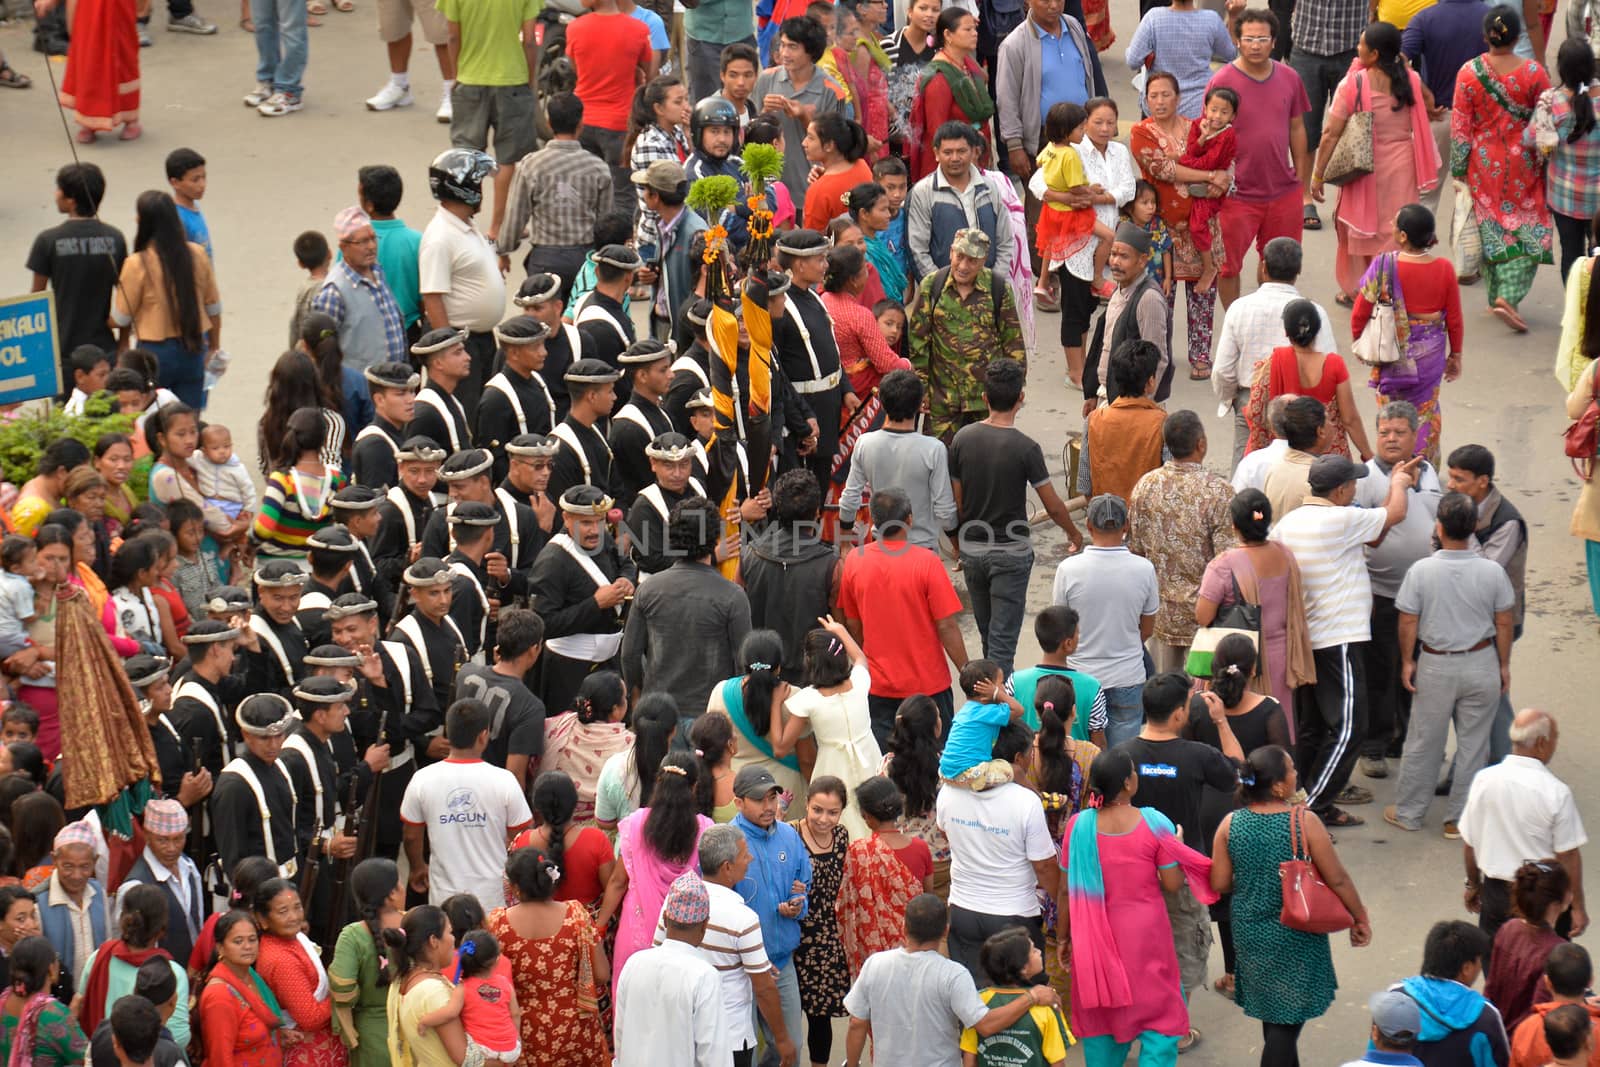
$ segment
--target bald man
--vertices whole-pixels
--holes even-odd
[[[1538,709],[1525,709],[1516,716],[1510,731],[1512,751],[1500,764],[1484,768],[1474,777],[1459,825],[1464,847],[1467,910],[1478,913],[1480,927],[1492,937],[1510,915],[1510,884],[1518,867],[1531,858],[1553,859],[1567,869],[1573,890],[1573,905],[1557,922],[1557,931],[1564,937],[1578,937],[1587,927],[1580,847],[1587,839],[1572,791],[1548,767],[1559,745],[1559,728],[1553,716]]]

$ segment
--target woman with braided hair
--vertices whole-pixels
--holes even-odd
[[[328,971],[333,1007],[332,1027],[347,1048],[351,1067],[384,1067],[388,1064],[386,1000],[388,987],[394,976],[383,941],[383,929],[400,926],[406,890],[394,861],[375,856],[358,863],[350,875],[350,887],[357,918],[341,931]]]
[[[575,821],[578,793],[571,777],[558,770],[546,770],[534,780],[531,803],[534,825],[521,833],[512,841],[511,852],[530,847],[539,849],[555,864],[561,876],[554,898],[559,901],[577,901],[594,913],[599,907],[604,889],[610,880],[615,861],[610,840],[601,829]],[[516,900],[513,885],[509,900]]]

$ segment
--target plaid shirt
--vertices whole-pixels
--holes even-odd
[[[1549,159],[1546,175],[1546,193],[1550,208],[1563,215],[1589,220],[1600,206],[1600,125],[1574,143],[1567,143],[1575,121],[1566,89],[1556,88],[1545,92],[1551,118],[1560,139]],[[1524,137],[1525,143],[1532,143],[1532,126]]]
[[[1294,51],[1323,56],[1331,56],[1355,50],[1362,32],[1369,23],[1369,8],[1366,0],[1316,0],[1316,2],[1296,4],[1291,21]]]
[[[603,160],[584,149],[577,140],[553,140],[518,163],[507,198],[507,213],[500,232],[499,251],[508,254],[517,248],[525,235],[533,246],[588,246],[592,243],[594,221],[613,210],[613,189],[610,169]]]
[[[629,163],[631,171],[636,174],[646,170],[654,161],[665,160],[682,163],[686,161],[691,150],[685,131],[679,128],[669,132],[653,124],[640,131],[632,147]],[[641,192],[638,219],[635,236],[636,247],[647,261],[651,258],[644,252],[656,245],[659,215],[643,206],[643,197]]]
[[[355,287],[369,289],[378,312],[382,319],[388,361],[409,362],[404,319],[388,287],[381,267],[373,264],[371,278],[364,277],[351,269],[345,261],[339,260],[330,267],[330,272],[341,271]],[[346,309],[343,295],[336,285],[325,283],[312,300],[313,309],[326,313],[342,325],[345,321]]]

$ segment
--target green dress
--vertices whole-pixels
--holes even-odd
[[[83,1064],[87,1058],[88,1043],[76,1020],[59,1001],[53,1001],[42,1010],[38,1019],[32,1056],[35,1067],[64,1067]],[[7,1015],[0,1019],[0,1063],[9,1062],[19,1017]]]
[[[332,1021],[334,1032],[340,1036],[349,1051],[350,1067],[388,1067],[387,987],[377,985],[381,969],[376,946],[369,929],[362,921],[346,925],[339,935],[332,963],[328,968],[330,986],[334,1007]]]
[[[1234,887],[1231,905],[1236,952],[1235,1001],[1246,1015],[1264,1022],[1293,1025],[1323,1015],[1332,1003],[1337,986],[1328,936],[1304,933],[1284,926],[1279,920],[1283,902],[1278,865],[1292,857],[1289,812],[1262,814],[1242,809],[1233,812],[1228,846],[1234,869]]]

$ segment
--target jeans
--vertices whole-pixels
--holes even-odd
[[[1143,717],[1142,695],[1143,683],[1133,685],[1106,688],[1102,691],[1106,699],[1107,713],[1106,740],[1108,746],[1115,746],[1138,735],[1142,725]]]
[[[1012,672],[1018,638],[1024,618],[1028,585],[1034,558],[1033,546],[1026,544],[1012,544],[979,552],[961,551],[962,568],[972,603],[974,619],[982,638],[984,657],[997,663],[1007,676]]]
[[[1396,795],[1397,816],[1406,826],[1419,826],[1428,809],[1441,769],[1448,732],[1454,723],[1457,745],[1452,785],[1445,812],[1445,821],[1456,822],[1462,813],[1473,777],[1486,763],[1494,717],[1499,703],[1498,655],[1492,645],[1474,652],[1458,655],[1438,655],[1424,651],[1417,657],[1416,690]]]
[[[756,39],[753,35],[736,42],[712,42],[699,40],[685,34],[685,62],[690,101],[698,101],[720,92],[720,59],[722,51],[731,43],[741,43],[756,46]]]
[[[887,751],[887,742],[892,731],[898,709],[906,698],[875,695],[869,693],[868,701],[872,732],[882,751]],[[954,714],[953,693],[951,688],[947,687],[940,692],[928,694],[938,708],[941,720],[940,747],[944,738],[948,737]]]
[[[275,91],[299,97],[304,89],[301,83],[308,61],[307,12],[304,0],[250,0],[251,15],[256,27],[254,35],[258,53],[258,61],[255,78],[258,83],[270,83]]]
[[[801,1002],[797,974],[792,958],[777,971],[776,980],[784,1021],[790,1040],[799,1046],[806,1037],[806,1019]],[[776,1067],[779,1059],[773,1035],[765,1020],[760,1018],[759,1009],[752,1008],[756,1013],[759,1027],[765,1040],[765,1046],[761,1058],[757,1061],[760,1067]]]
[[[179,338],[157,341],[141,340],[141,347],[155,354],[158,360],[159,383],[178,396],[179,400],[198,411],[202,409],[204,397],[204,366],[208,345],[203,345],[200,351],[189,349]]]
[[[1308,151],[1314,155],[1318,148],[1326,109],[1337,86],[1347,73],[1356,54],[1354,49],[1330,55],[1318,55],[1295,48],[1290,54],[1289,65],[1301,78],[1309,98],[1310,108],[1304,117]]]

